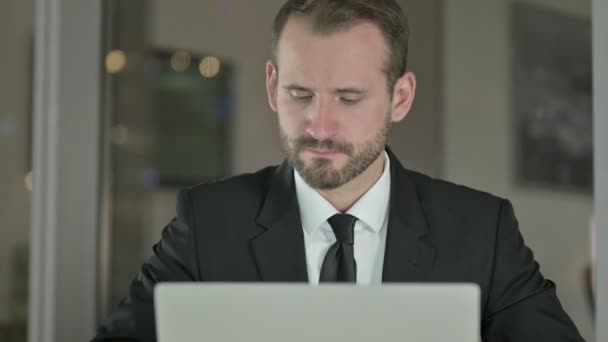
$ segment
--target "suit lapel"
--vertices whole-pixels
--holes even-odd
[[[415,186],[405,170],[391,151],[387,148],[388,153],[391,160],[391,188],[389,216],[383,271],[383,282],[415,282],[428,281],[435,256],[435,249],[428,238],[428,227]]]
[[[285,160],[276,170],[270,181],[265,200],[255,222],[266,229],[251,241],[251,245],[260,276],[263,281],[280,282],[308,282],[306,263],[304,240],[293,176],[293,170]]]

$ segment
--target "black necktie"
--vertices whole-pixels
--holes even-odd
[[[354,257],[354,251],[353,247],[354,241],[354,228],[357,218],[348,214],[337,214],[328,219],[328,221],[336,237],[337,241],[329,249],[324,259],[320,274],[320,282],[356,282],[356,263]]]

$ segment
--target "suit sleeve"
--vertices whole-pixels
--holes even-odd
[[[483,311],[482,326],[482,340],[487,342],[527,341],[544,342],[559,342],[584,341],[574,324],[563,309],[556,295],[556,288],[554,283],[544,278],[539,270],[539,265],[534,259],[532,252],[525,244],[522,237],[510,202],[504,200],[501,205],[495,243],[492,274],[487,303]]]
[[[130,286],[128,297],[123,300],[107,319],[100,324],[96,336],[91,342],[112,341],[123,341],[150,342],[156,340],[153,297],[153,290],[156,283],[169,281],[173,282],[201,280],[201,276],[197,265],[191,217],[189,192],[182,190],[178,196],[177,215],[164,229],[160,240],[153,248],[153,253],[147,262],[143,264],[139,273],[132,282]]]

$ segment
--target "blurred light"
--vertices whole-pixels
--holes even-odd
[[[190,66],[191,60],[190,54],[186,52],[182,51],[176,51],[171,57],[171,61],[170,61],[172,69],[177,72],[182,72],[186,70]]]
[[[143,170],[142,177],[143,183],[145,188],[150,189],[154,189],[160,186],[160,173],[157,169],[153,168],[146,168]]]
[[[127,127],[119,124],[112,127],[110,133],[110,140],[113,144],[118,145],[122,145],[127,143],[128,142],[128,138],[129,132]]]
[[[27,173],[24,180],[26,189],[32,192],[33,181],[32,178],[33,178],[32,171],[31,171]]]
[[[117,73],[123,70],[126,65],[127,60],[126,56],[124,52],[120,50],[111,50],[106,56],[105,63],[107,72],[112,74]]]
[[[217,58],[213,57],[209,56],[211,57],[206,57],[202,59],[199,66],[199,70],[202,76],[209,78],[215,77],[218,74],[220,70],[220,62]]]

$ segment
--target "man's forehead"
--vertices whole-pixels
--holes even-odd
[[[360,22],[347,28],[331,33],[322,34],[314,32],[310,19],[295,16],[288,21],[280,38],[275,57],[279,74],[279,82],[282,86],[290,84],[317,91],[328,91],[334,93],[339,89],[357,89],[368,90],[375,84],[379,86],[385,83],[385,70],[388,53],[380,30],[372,22]]]
[[[366,20],[357,20],[347,24],[333,27],[331,29],[323,28],[315,28],[311,19],[304,16],[293,16],[287,20],[278,42],[277,47],[279,51],[284,46],[298,47],[305,43],[315,40],[332,40],[341,39],[361,40],[370,45],[370,48],[375,48],[379,45],[386,48],[385,40],[379,27],[373,22]]]

